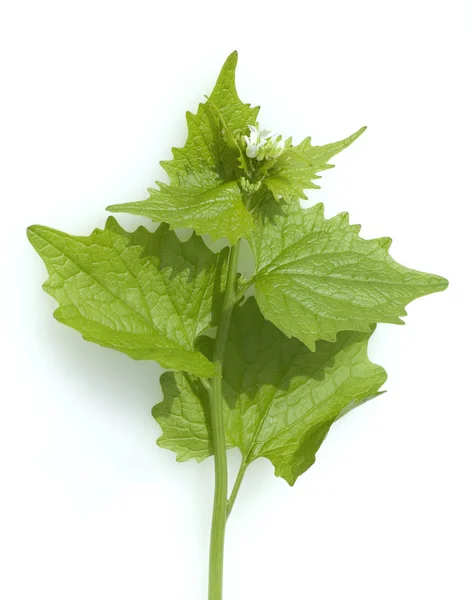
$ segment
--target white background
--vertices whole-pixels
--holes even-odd
[[[356,144],[335,159],[336,168],[324,174],[322,188],[310,197],[325,202],[328,216],[347,209],[366,237],[391,235],[393,256],[403,264],[449,277],[450,289],[411,304],[406,326],[380,326],[370,347],[371,358],[388,369],[387,393],[336,424],[319,453],[316,465],[291,488],[275,476],[265,459],[251,465],[229,524],[226,551],[225,600],[298,599],[332,600],[473,599],[473,437],[472,266],[473,168],[472,67],[474,23],[472,1],[368,1],[213,2],[22,1],[2,3],[0,19],[1,73],[1,357],[1,561],[0,596],[6,600],[153,600],[205,600],[208,544],[213,477],[213,462],[176,464],[173,454],[154,446],[160,431],[149,412],[159,397],[159,368],[84,342],[78,333],[53,321],[54,301],[40,290],[46,270],[26,240],[25,227],[36,222],[83,235],[105,222],[105,205],[146,198],[146,188],[162,175],[158,160],[170,157],[170,147],[185,141],[184,113],[208,94],[228,53],[239,49],[238,88],[243,100],[262,105],[261,123],[297,140],[310,134],[318,144],[337,140],[367,124],[368,130]],[[120,222],[133,226],[141,220],[124,216]],[[235,472],[239,456],[234,453],[230,465]]]

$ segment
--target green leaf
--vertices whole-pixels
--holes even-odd
[[[141,227],[133,233],[125,232],[111,216],[107,221],[104,231],[97,229],[88,237],[76,237],[42,226],[33,226],[28,229],[29,239],[45,263],[50,277],[44,285],[44,290],[58,301],[59,307],[54,314],[57,320],[78,330],[86,340],[123,352],[135,359],[154,360],[167,368],[184,370],[204,377],[213,376],[214,365],[194,347],[195,339],[213,324],[219,307],[221,293],[223,264],[226,258],[226,251],[219,255],[212,253],[195,234],[184,244],[163,224],[154,234]]]
[[[208,234],[214,239],[225,237],[233,244],[252,229],[252,218],[244,205],[236,179],[239,159],[242,153],[236,141],[238,137],[247,130],[249,124],[255,124],[259,108],[241,102],[237,94],[235,84],[235,71],[237,63],[237,53],[233,52],[225,62],[214,89],[206,103],[200,104],[196,114],[187,113],[188,137],[183,148],[173,148],[173,160],[161,162],[170,179],[170,186],[157,182],[159,190],[149,189],[150,197],[143,201],[109,206],[108,210],[115,212],[126,212],[145,216],[157,221],[167,221],[172,227],[190,227],[200,234]]]
[[[297,340],[288,338],[272,324],[264,319],[254,299],[250,298],[245,305],[234,309],[224,361],[223,380],[228,447],[239,446],[246,465],[260,457],[266,457],[274,464],[276,475],[283,477],[291,484],[314,463],[316,453],[334,421],[377,394],[386,377],[385,370],[369,361],[367,354],[368,333],[342,332],[334,343],[318,341],[316,353]],[[163,386],[165,401],[153,409],[164,432],[157,444],[175,451],[179,460],[194,458],[201,460],[212,453],[212,446],[209,440],[209,420],[205,390],[196,378],[176,374],[166,379]]]
[[[291,139],[287,140],[287,146],[283,153],[273,164],[268,176],[264,180],[264,184],[272,193],[275,199],[290,202],[308,198],[303,191],[307,189],[320,189],[318,185],[314,184],[313,180],[321,178],[316,173],[334,167],[327,162],[335,155],[352,144],[367,128],[363,127],[347,138],[340,141],[322,146],[312,146],[310,136],[296,146],[292,146]]]
[[[199,379],[186,373],[180,372],[166,372],[161,377],[160,381],[163,393],[163,401],[155,405],[152,410],[152,414],[163,430],[163,435],[156,441],[159,446],[176,452],[178,462],[194,459],[199,462],[212,454],[212,445],[209,408],[206,390]]]
[[[329,220],[324,219],[322,203],[305,211],[297,204],[277,206],[267,203],[263,208],[255,230],[248,238],[256,258],[256,268],[254,279],[257,301],[265,317],[270,320],[287,335],[296,337],[313,350],[317,339],[334,341],[338,332],[346,330],[369,332],[374,322],[402,324],[401,316],[406,315],[405,306],[414,299],[447,288],[448,281],[440,277],[408,269],[394,261],[388,253],[391,242],[388,238],[365,240],[359,237],[360,226],[349,224],[347,213],[342,213]]]
[[[146,201],[127,203],[107,208],[114,212],[124,212],[148,217],[157,222],[162,221],[170,223],[173,228],[178,227],[192,228],[199,234],[209,234],[213,240],[223,237],[227,237],[231,244],[235,244],[238,239],[250,231],[253,225],[251,215],[243,205],[239,188],[236,182],[227,182],[206,188],[197,186],[184,188],[167,186],[161,183],[159,191],[150,189],[150,198]]]

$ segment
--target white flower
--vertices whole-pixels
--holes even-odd
[[[250,125],[249,124],[250,136],[250,137],[245,136],[249,142],[249,143],[254,144],[258,143],[259,137],[259,131],[257,127]]]
[[[259,126],[255,127],[249,124],[250,136],[244,136],[244,139],[247,145],[246,150],[246,155],[250,158],[255,158],[257,155],[259,150],[265,143],[265,139],[261,139],[258,127]]]
[[[260,149],[265,143],[265,141],[261,141],[258,143],[251,144],[253,143],[245,136],[245,139],[247,143],[246,153],[247,157],[251,158],[255,158],[257,155]]]
[[[256,158],[259,162],[265,158],[268,159],[275,158],[280,155],[284,147],[284,143],[280,136],[272,136],[271,131],[266,129],[260,130],[258,122],[256,126],[250,125],[248,127],[251,134],[244,136],[246,146],[245,151],[248,158]]]

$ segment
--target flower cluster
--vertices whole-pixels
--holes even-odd
[[[246,146],[245,150],[247,157],[254,158],[258,161],[275,159],[282,153],[285,145],[281,135],[272,135],[271,131],[265,129],[260,130],[258,122],[255,126],[249,125],[250,135],[243,136]]]

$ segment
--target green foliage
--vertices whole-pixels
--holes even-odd
[[[180,227],[192,228],[199,234],[209,234],[214,240],[223,237],[227,237],[231,243],[235,242],[252,228],[252,218],[243,204],[239,187],[235,182],[222,182],[217,185],[203,186],[173,187],[160,184],[159,191],[150,189],[150,198],[144,201],[112,206],[108,209],[115,212],[124,212],[148,217],[157,222],[164,221],[170,224],[173,228]]]
[[[290,137],[287,143],[287,147],[280,157],[276,160],[264,181],[265,186],[270,190],[277,201],[282,199],[287,202],[297,202],[301,199],[308,199],[303,190],[321,188],[312,182],[320,177],[317,173],[333,167],[328,161],[335,155],[350,145],[367,129],[362,126],[356,133],[341,141],[321,146],[312,146],[310,136],[296,146],[292,146]]]
[[[222,409],[225,415],[227,445],[240,447],[246,465],[262,455],[273,462],[276,472],[292,484],[314,461],[315,454],[333,422],[348,411],[378,393],[386,373],[367,359],[367,342],[377,322],[401,324],[406,305],[417,297],[445,289],[447,282],[443,278],[408,269],[389,256],[390,239],[363,240],[359,235],[360,226],[350,225],[346,212],[326,221],[321,203],[305,211],[298,203],[322,171],[332,166],[328,161],[362,135],[364,127],[343,141],[314,147],[309,137],[296,145],[261,128],[256,120],[259,108],[242,103],[235,88],[236,51],[227,58],[212,93],[194,114],[187,112],[188,138],[183,148],[173,148],[173,159],[161,163],[171,182],[158,184],[147,200],[111,206],[110,210],[141,215],[163,223],[153,234],[142,227],[129,234],[111,217],[103,230],[96,230],[88,237],[73,236],[36,225],[28,229],[29,239],[44,261],[50,276],[43,288],[60,303],[54,317],[81,332],[85,339],[125,353],[135,359],[154,360],[169,370],[161,378],[164,400],[153,408],[153,414],[164,431],[157,444],[176,453],[178,460],[202,459],[214,452],[209,397],[211,378],[219,372],[213,360],[212,338],[202,335],[214,327],[230,327],[223,356]],[[232,246],[246,236],[255,257],[255,273],[249,282],[238,278],[227,283],[228,248],[214,254],[200,236],[227,239]],[[220,311],[226,286],[233,288],[230,313],[225,324]],[[170,229],[184,226],[196,232],[184,243]],[[249,287],[256,292],[242,307],[231,308]]]
[[[446,279],[403,267],[389,256],[390,239],[363,240],[359,235],[360,226],[349,224],[347,212],[325,220],[321,203],[304,211],[299,202],[315,184],[333,156],[350,145],[365,131],[364,127],[342,141],[314,147],[309,137],[297,145],[260,127],[256,120],[259,110],[241,102],[235,87],[236,51],[227,58],[212,93],[194,114],[187,113],[188,137],[183,148],[173,148],[173,159],[161,163],[170,183],[158,183],[147,200],[109,206],[109,210],[144,216],[162,224],[153,233],[142,227],[129,234],[110,216],[103,230],[95,229],[90,236],[73,236],[41,225],[28,228],[28,237],[50,273],[43,289],[58,301],[55,318],[79,331],[85,339],[140,360],[153,360],[169,371],[160,376],[164,399],[151,409],[163,432],[157,445],[175,452],[178,461],[215,456],[216,481],[210,550],[209,599],[221,600],[224,528],[247,466],[260,457],[266,457],[290,486],[314,463],[317,452],[334,422],[356,407],[379,394],[386,377],[384,369],[368,360],[367,345],[377,323],[401,324],[406,305],[418,297],[446,289]],[[230,498],[227,487],[226,451],[235,446],[242,452],[242,466]],[[241,239],[247,239],[256,262],[253,276],[247,281],[237,271]],[[213,252],[201,236],[228,240],[222,251]],[[173,231],[176,227],[194,230],[183,243]]]
[[[218,308],[222,282],[222,270],[226,252],[219,255],[212,253],[196,234],[183,244],[165,223],[153,234],[141,227],[131,234],[122,229],[111,216],[104,230],[97,229],[89,237],[76,237],[43,226],[33,226],[28,229],[29,239],[44,261],[50,276],[44,286],[45,291],[58,301],[60,307],[53,313],[57,320],[78,330],[86,340],[123,352],[135,359],[156,360],[165,368],[180,369],[205,377],[213,376],[214,365],[194,348],[195,338],[212,325],[213,315]]]
[[[195,459],[199,462],[212,454],[212,443],[210,425],[210,418],[207,391],[199,378],[183,372],[172,372],[168,371],[162,375],[160,380],[163,393],[163,401],[155,405],[152,410],[153,416],[162,428],[163,433],[157,442],[160,447],[175,451],[178,462]]]
[[[387,252],[392,241],[387,238],[365,240],[359,237],[360,226],[349,224],[347,213],[342,213],[329,220],[324,219],[322,203],[303,211],[296,203],[279,206],[267,202],[260,213],[257,226],[249,238],[256,260],[255,285],[257,301],[264,315],[289,336],[295,336],[313,350],[317,339],[334,341],[338,332],[347,330],[370,332],[374,323],[403,323],[399,316],[406,315],[405,306],[414,299],[446,288],[448,282],[440,277],[408,269],[394,261]]]
[[[226,403],[224,409],[228,444],[241,450],[246,465],[260,457],[266,457],[275,465],[275,474],[284,478],[291,484],[314,463],[315,454],[334,421],[377,394],[387,376],[382,368],[370,362],[367,356],[367,344],[371,333],[342,332],[334,343],[319,341],[315,353],[296,339],[289,339],[262,316],[254,299],[249,299],[243,306],[234,309],[224,358],[223,389]],[[209,423],[207,394],[199,379],[183,373],[162,376],[162,385],[165,400],[152,410],[164,433],[157,444],[176,452],[179,460],[190,458],[201,460],[212,453]]]
[[[252,229],[252,219],[244,204],[237,181],[238,159],[241,154],[236,139],[245,132],[249,124],[254,125],[259,110],[241,102],[235,89],[235,72],[238,54],[234,52],[229,57],[223,67],[213,91],[206,103],[200,104],[196,114],[187,113],[188,137],[183,148],[173,148],[173,160],[161,162],[170,179],[170,186],[157,182],[160,190],[150,189],[150,197],[145,201],[109,206],[108,210],[142,215],[157,221],[166,221],[173,227],[192,227],[199,234],[208,234],[215,239],[226,236],[232,244]]]
[[[363,133],[365,126],[344,140],[322,146],[312,146],[309,137],[296,146],[289,137],[280,152],[273,150],[268,160],[248,158],[244,137],[256,123],[259,107],[252,108],[240,100],[235,87],[235,73],[238,53],[233,52],[225,62],[213,91],[205,103],[200,104],[196,114],[187,113],[188,137],[184,147],[172,149],[174,159],[160,162],[170,179],[170,184],[156,182],[158,189],[150,188],[148,200],[111,205],[107,209],[113,212],[123,212],[147,217],[157,222],[166,222],[173,228],[181,227],[192,228],[200,235],[207,234],[213,239],[227,238],[231,245],[252,231],[254,224],[251,213],[262,197],[297,203],[299,199],[306,198],[305,189],[320,188],[312,182],[320,177],[317,173],[332,167],[328,162],[332,157],[347,147]],[[273,148],[269,138],[266,145]]]

